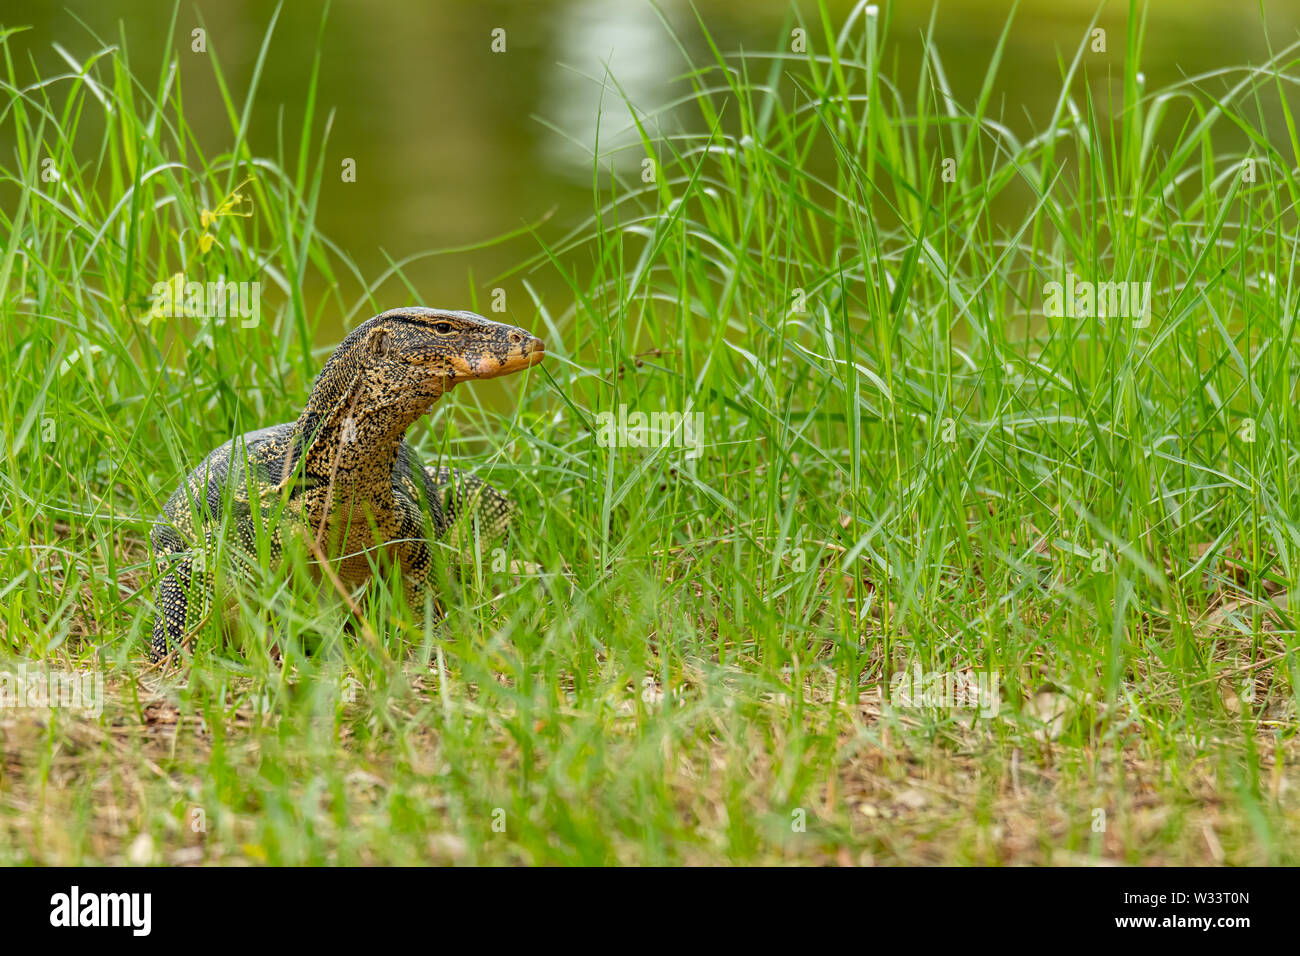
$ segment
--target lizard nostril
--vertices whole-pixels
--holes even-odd
[[[523,338],[521,334],[517,332],[512,332],[507,336],[510,342],[517,345],[521,343]]]

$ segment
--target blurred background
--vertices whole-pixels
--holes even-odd
[[[333,0],[321,34],[322,2],[289,2],[279,13],[252,116],[251,143],[255,155],[296,157],[310,71],[319,46],[321,71],[314,148],[332,111],[318,226],[355,260],[368,280],[394,262],[429,250],[475,249],[418,258],[404,270],[426,305],[486,308],[493,279],[539,251],[528,232],[504,242],[483,244],[534,223],[554,239],[592,216],[594,181],[606,190],[611,174],[639,188],[643,152],[614,79],[638,110],[649,115],[652,136],[698,125],[698,117],[665,108],[690,89],[685,73],[713,59],[696,13],[722,52],[787,53],[800,8],[815,22],[815,4],[773,0],[556,0],[524,3]],[[995,88],[991,116],[1023,134],[1035,128],[1053,107],[1062,72],[1098,12],[1113,58],[1088,63],[1089,82],[1106,84],[1108,61],[1118,84],[1128,4],[1120,0],[1026,0],[1019,5]],[[68,68],[56,44],[79,62],[124,37],[137,76],[152,90],[173,14],[172,4],[140,0],[0,1],[0,25],[33,27],[14,41],[34,76]],[[262,0],[200,0],[180,5],[172,45],[182,51],[184,110],[206,152],[230,149],[230,123],[204,55],[190,52],[191,29],[204,27],[237,101],[241,103],[276,5]],[[1155,0],[1150,7],[1142,59],[1149,87],[1231,64],[1261,63],[1269,55],[1256,0]],[[1002,0],[911,0],[889,7],[886,70],[912,98],[923,33],[934,15],[934,35],[950,84],[965,106],[973,104],[1013,3]],[[1262,4],[1274,50],[1295,39],[1300,13],[1297,0],[1267,0]],[[395,281],[384,290],[394,305],[410,300],[408,291]],[[319,340],[336,340],[342,321],[326,318]],[[845,0],[825,0],[842,22],[855,5]],[[0,122],[0,150],[13,151],[13,131]],[[342,181],[342,162],[356,162],[356,182]],[[496,29],[505,30],[505,53],[491,50]],[[532,281],[543,291],[564,295],[543,275]],[[827,40],[810,30],[810,49],[825,51]],[[528,299],[515,297],[510,311],[518,316]],[[599,122],[601,157],[593,162]],[[86,124],[88,143],[99,135]]]

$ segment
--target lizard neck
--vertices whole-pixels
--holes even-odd
[[[353,515],[363,510],[380,517],[393,508],[392,473],[407,429],[436,403],[445,390],[440,384],[418,393],[392,393],[356,374],[344,387],[322,375],[294,427],[290,458],[285,465],[298,472],[306,489],[327,489],[326,495],[309,495],[312,501],[307,518],[317,522],[330,520],[338,511]]]

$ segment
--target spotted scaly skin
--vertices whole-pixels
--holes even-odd
[[[346,586],[363,584],[371,575],[371,555],[400,567],[408,601],[420,605],[430,569],[432,540],[444,542],[464,553],[476,534],[486,540],[506,533],[513,504],[506,495],[471,474],[456,469],[424,467],[404,437],[408,427],[459,382],[510,374],[539,363],[544,356],[543,342],[525,331],[469,312],[406,307],[369,318],[348,335],[325,364],[298,420],[247,433],[212,451],[169,498],[150,538],[164,572],[157,590],[150,658],[159,660],[175,647],[212,601],[210,557],[224,528],[232,534],[227,551],[235,574],[249,575],[258,564],[257,527],[264,525],[272,561],[279,559],[286,533],[306,534],[320,548]],[[202,600],[203,608],[190,607],[194,598]]]

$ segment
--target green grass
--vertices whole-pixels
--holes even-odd
[[[316,107],[286,126],[276,155],[255,156],[246,137],[255,89],[232,91],[209,51],[231,126],[224,151],[203,153],[186,121],[174,53],[155,77],[134,73],[124,39],[90,41],[66,73],[29,84],[5,33],[1,116],[18,148],[0,159],[0,419],[5,423],[0,462],[0,671],[39,663],[103,676],[104,711],[0,709],[0,862],[420,863],[1082,862],[1279,864],[1300,862],[1294,602],[1300,583],[1296,310],[1300,141],[1291,111],[1297,47],[1276,48],[1272,61],[1148,89],[1140,78],[1141,12],[1106,56],[1064,50],[1057,109],[1026,132],[994,110],[999,46],[980,90],[951,90],[932,46],[919,74],[901,75],[887,42],[884,23],[808,21],[809,51],[724,52],[689,68],[688,131],[660,137],[658,117],[642,116],[643,153],[601,154],[590,220],[537,238],[537,256],[508,276],[518,321],[547,340],[547,363],[516,379],[456,390],[410,433],[427,458],[468,462],[526,504],[508,555],[482,554],[443,624],[402,605],[390,580],[360,600],[366,627],[345,631],[346,609],[288,568],[237,594],[233,616],[205,620],[179,663],[152,669],[145,654],[153,614],[148,525],[183,473],[231,434],[295,417],[327,349],[314,346],[319,325],[409,303],[487,309],[487,303],[426,303],[404,279],[362,275],[315,226],[328,123]],[[263,282],[261,323],[148,319],[150,289],[173,275]],[[1091,281],[1150,281],[1151,321],[1044,315],[1045,285],[1070,273]],[[887,704],[891,678],[918,665],[925,672],[997,672],[999,713]],[[703,413],[702,450],[600,446],[597,415],[628,409]],[[643,155],[657,159],[655,182],[641,181]]]

